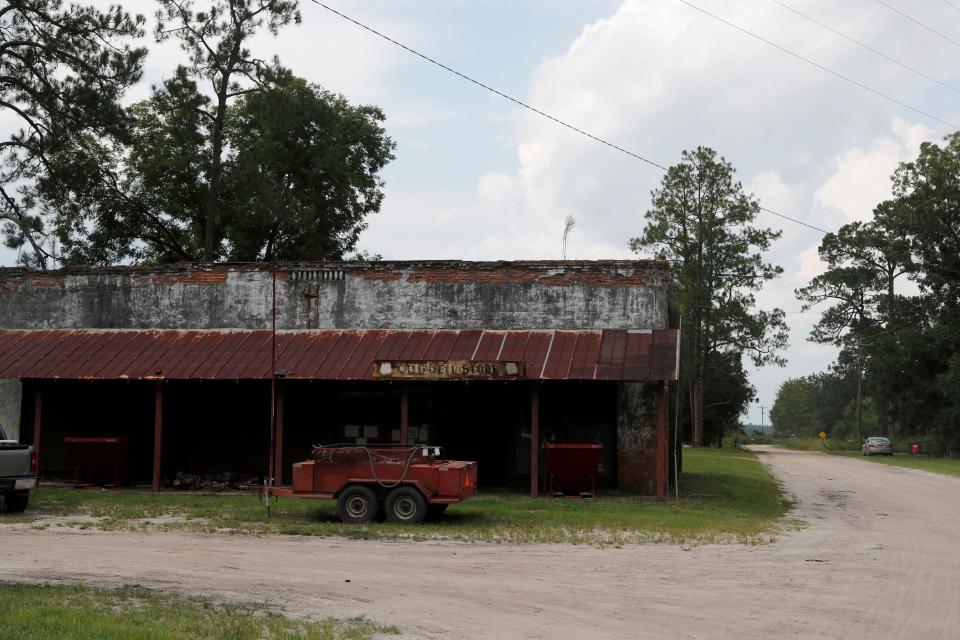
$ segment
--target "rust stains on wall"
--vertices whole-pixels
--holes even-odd
[[[179,273],[163,273],[154,275],[152,279],[153,283],[159,285],[186,284],[202,285],[207,284],[221,284],[225,282],[227,278],[227,272],[222,270],[204,270],[200,271],[186,271]]]

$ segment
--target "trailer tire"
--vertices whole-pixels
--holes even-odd
[[[15,492],[9,493],[4,496],[5,502],[5,513],[21,513],[25,511],[29,501],[29,491],[24,491],[22,492]]]
[[[386,506],[387,517],[390,522],[401,524],[416,524],[422,522],[427,514],[427,504],[425,498],[416,488],[408,486],[402,486],[394,489],[387,495]]]
[[[376,518],[379,506],[377,496],[370,488],[363,485],[351,485],[344,489],[338,497],[337,506],[337,512],[342,522],[352,524],[369,523]]]

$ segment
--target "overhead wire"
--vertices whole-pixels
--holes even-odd
[[[960,93],[959,89],[897,59],[892,57],[873,47],[844,33],[801,11],[779,0],[770,0],[787,10],[852,43],[870,52],[919,76],[954,92]],[[960,12],[960,8],[956,7]]]
[[[517,105],[566,128],[590,139],[663,171],[668,171],[668,167],[593,134],[585,130],[573,125],[463,73],[438,61],[327,5],[319,0],[310,0],[315,4],[349,22],[357,26],[462,79],[497,95]],[[825,229],[765,207],[761,206],[760,210],[773,215],[824,234],[831,233]]]
[[[883,0],[873,0],[878,4],[885,7],[891,11],[910,21],[931,33],[956,46],[960,47],[960,42],[927,25],[901,10],[891,5]]]
[[[943,3],[957,11],[960,12],[960,6],[958,6],[954,4],[948,0],[941,0]]]
[[[724,18],[686,0],[677,0],[683,4],[722,23],[810,65],[845,81],[855,85],[892,103],[957,130],[960,126],[927,112],[903,102],[883,92],[823,65],[740,26]]]

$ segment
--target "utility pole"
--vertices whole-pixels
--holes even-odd
[[[271,333],[271,379],[270,400],[271,404],[270,415],[270,428],[268,472],[264,482],[266,515],[269,519],[271,514],[270,496],[275,473],[274,464],[276,441],[276,386],[277,382],[276,361],[276,287],[277,265],[276,249],[274,245],[272,258],[271,281],[272,286]]]
[[[761,432],[765,431],[764,430],[764,419],[765,405],[761,404]]]

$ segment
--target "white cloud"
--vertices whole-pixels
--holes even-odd
[[[817,245],[814,245],[799,254],[799,258],[800,266],[797,274],[801,281],[805,283],[824,272],[826,266],[820,258]]]
[[[932,138],[932,130],[921,124],[912,124],[896,118],[891,127],[890,133],[874,138],[868,148],[856,147],[845,149],[834,157],[835,172],[815,193],[817,202],[842,214],[846,221],[870,220],[873,209],[878,203],[891,197],[890,176],[899,163],[915,157],[920,143]]]

